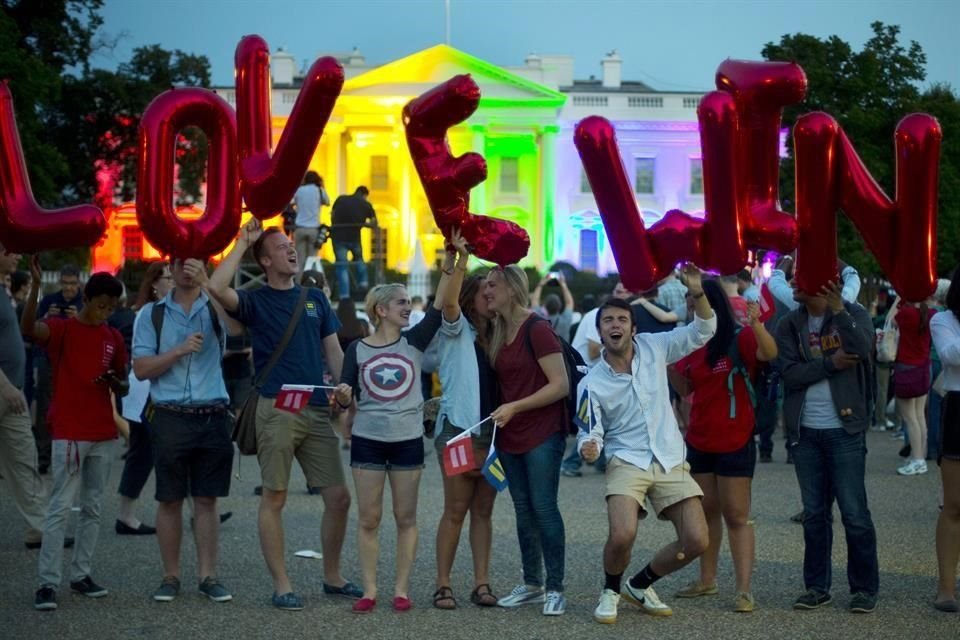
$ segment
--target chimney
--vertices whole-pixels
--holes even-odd
[[[621,85],[621,74],[622,60],[617,54],[615,49],[606,55],[602,60],[602,86],[606,88],[619,88]]]
[[[271,57],[270,61],[272,81],[274,85],[292,85],[296,68],[296,62],[294,57],[285,51],[282,46]]]
[[[525,65],[529,68],[536,68],[538,69],[542,67],[542,58],[534,53],[530,53],[525,59]]]
[[[360,51],[358,47],[355,46],[349,56],[347,60],[347,66],[356,67],[363,67],[365,64],[365,58]]]

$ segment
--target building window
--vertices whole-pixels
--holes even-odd
[[[388,156],[382,156],[378,155],[370,157],[370,176],[371,190],[376,191],[385,191],[389,189],[389,171]]]
[[[703,175],[702,158],[690,158],[690,181],[689,190],[690,194],[704,194],[703,183]]]
[[[580,174],[580,193],[588,194],[592,193],[592,189],[588,178],[586,173],[584,169],[581,169]]]
[[[122,229],[122,234],[123,256],[124,260],[141,260],[143,257],[143,236],[139,227],[133,226],[124,226]]]
[[[578,96],[573,96],[573,105],[576,106],[599,107],[608,107],[608,98],[605,96],[598,96],[580,95]]]
[[[632,96],[628,98],[628,107],[641,108],[663,108],[663,97],[637,96]]]
[[[505,193],[519,193],[519,159],[515,157],[502,157],[501,161],[500,192]]]
[[[596,272],[598,268],[598,234],[596,230],[592,229],[582,229],[580,232],[580,270],[591,272]]]
[[[645,158],[639,157],[635,159],[635,193],[640,194],[654,194],[654,178],[655,162],[654,158]]]
[[[683,97],[683,108],[697,108],[699,104],[700,99],[696,97]]]

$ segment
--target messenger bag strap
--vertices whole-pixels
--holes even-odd
[[[254,382],[254,387],[258,389],[261,384],[267,379],[270,373],[279,361],[289,343],[303,313],[308,292],[308,287],[301,287],[301,292],[288,324],[280,341],[264,369],[258,373]]]

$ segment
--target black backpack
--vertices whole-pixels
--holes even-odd
[[[569,386],[568,394],[565,400],[565,421],[568,433],[572,435],[579,431],[579,427],[575,421],[577,413],[577,391],[579,383],[587,374],[588,368],[580,353],[566,340],[562,337],[557,335],[562,351],[563,360],[567,375]],[[532,346],[529,326],[525,337],[527,348],[535,359],[535,353]],[[549,321],[537,315],[532,322],[545,322],[549,324]]]

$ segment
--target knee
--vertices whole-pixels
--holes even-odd
[[[161,502],[158,503],[158,510],[163,512],[167,514],[178,514],[182,512],[183,500],[175,500],[177,501]]]
[[[417,522],[416,512],[400,511],[395,510],[394,515],[396,526],[398,530],[416,528]]]
[[[608,537],[608,544],[610,548],[617,552],[624,552],[631,549],[635,539],[636,529],[623,528],[611,530]]]
[[[466,504],[458,502],[452,504],[448,504],[444,510],[443,517],[448,523],[457,526],[462,526],[468,512],[468,508]]]
[[[380,510],[371,510],[367,512],[361,511],[358,518],[358,526],[362,529],[368,531],[375,531],[379,528],[382,514]]]
[[[287,491],[275,491],[264,488],[262,494],[260,506],[261,510],[279,512],[284,508],[287,496]]]
[[[492,518],[494,504],[493,501],[475,500],[470,509],[471,518],[479,520],[491,520]]]
[[[737,507],[729,507],[723,511],[723,519],[727,526],[732,529],[741,528],[748,525],[748,511]]]
[[[709,532],[706,526],[692,528],[682,533],[680,542],[685,554],[689,557],[696,557],[701,555],[705,552],[709,545]]]
[[[348,512],[351,505],[351,499],[349,491],[345,487],[341,486],[330,492],[325,499],[324,503],[327,510],[342,513],[344,514]]]
[[[202,513],[214,512],[216,508],[217,499],[212,497],[194,497],[194,511],[199,514]]]

